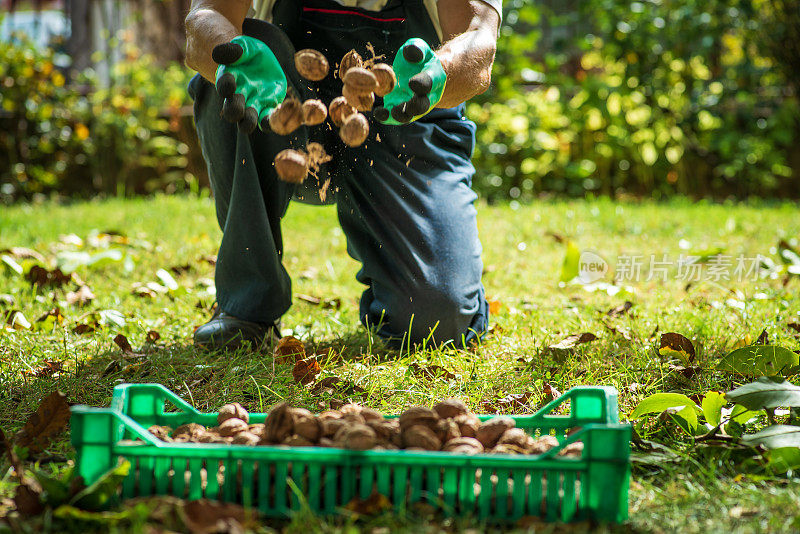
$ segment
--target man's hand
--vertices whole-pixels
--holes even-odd
[[[383,123],[397,125],[414,121],[425,115],[439,103],[445,90],[447,77],[439,59],[424,40],[414,38],[407,41],[396,56],[392,66],[398,81],[394,89],[384,97],[383,107],[379,107],[374,110],[374,117]]]
[[[218,45],[212,51],[212,59],[220,65],[216,73],[216,85],[218,93],[225,99],[223,104],[222,115],[225,119],[238,124],[241,131],[250,134],[258,124],[265,130],[269,115],[285,98],[287,91],[287,79],[277,58],[267,44],[258,38],[244,35],[236,37],[229,42]]]

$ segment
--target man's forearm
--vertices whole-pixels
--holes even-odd
[[[187,49],[186,54],[186,64],[214,84],[218,65],[212,58],[212,50],[216,46],[230,41],[241,33],[241,26],[250,3],[248,2],[225,0],[217,1],[193,1],[191,10],[186,18]]]
[[[443,96],[437,107],[444,108],[454,107],[487,90],[491,81],[491,71],[494,59],[500,19],[499,14],[488,4],[480,0],[438,0],[439,16],[445,41],[441,48],[436,52],[447,75],[447,82]]]
[[[491,82],[491,71],[494,59],[496,47],[496,39],[485,31],[477,30],[467,32],[458,36],[447,43],[437,52],[447,76],[447,82],[443,96],[437,107],[444,108],[454,107],[487,90]]]

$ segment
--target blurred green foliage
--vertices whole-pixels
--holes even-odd
[[[554,10],[539,2],[509,1],[499,43],[493,90],[469,105],[469,114],[479,125],[476,165],[480,171],[475,185],[488,199],[529,198],[546,191],[569,195],[626,193],[659,197],[676,193],[709,197],[797,196],[800,173],[800,106],[783,64],[800,59],[790,46],[781,48],[782,57],[774,57],[777,47],[765,37],[800,29],[800,2],[787,9],[785,0],[656,0],[637,2],[618,0],[569,1]],[[782,17],[775,17],[777,3],[782,5]]]
[[[139,57],[135,49],[128,47],[126,60],[117,64],[110,76],[111,84],[103,89],[92,71],[87,71],[68,84],[64,75],[53,63],[52,51],[38,49],[28,44],[0,43],[0,198],[10,199],[55,191],[68,195],[145,193],[165,189],[184,189],[195,180],[186,173],[188,147],[179,134],[185,123],[192,123],[184,108],[188,99],[185,89],[189,74],[179,65],[164,67],[156,65],[151,57]]]
[[[800,3],[795,0],[541,0],[506,0],[492,89],[468,104],[468,114],[478,125],[474,187],[489,201],[508,199],[528,200],[544,193],[570,196],[631,194],[659,198],[674,194],[702,197],[798,197],[800,172]],[[111,73],[111,84],[104,88],[90,70],[68,83],[53,64],[51,52],[0,42],[0,200],[56,191],[68,195],[147,193],[156,190],[185,190],[205,181],[192,130],[187,84],[190,73],[180,65],[161,66],[121,41],[126,57]]]

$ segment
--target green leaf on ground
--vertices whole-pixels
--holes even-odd
[[[100,510],[116,495],[123,480],[127,477],[130,472],[131,463],[127,460],[121,460],[118,465],[101,476],[98,480],[75,495],[68,504],[81,509],[94,511]]]
[[[567,248],[565,257],[562,266],[560,276],[560,282],[568,282],[578,277],[580,273],[580,251],[573,241],[568,240],[566,246]]]
[[[752,383],[744,385],[726,394],[726,398],[741,405],[750,410],[758,410],[766,408],[785,407],[800,407],[800,387],[794,385],[787,381],[777,381],[767,377],[763,377]]]
[[[715,427],[721,424],[722,409],[727,402],[723,393],[712,391],[708,391],[702,400],[701,405],[704,417],[707,423],[714,427]]]
[[[764,455],[767,461],[766,469],[773,474],[782,474],[790,471],[797,471],[800,467],[800,448],[793,447],[784,447],[767,450]]]
[[[686,395],[675,393],[657,393],[642,400],[633,411],[630,415],[630,419],[639,419],[645,415],[662,413],[666,411],[677,418],[683,420],[692,432],[697,428],[698,422],[697,412],[698,408],[694,402]]]
[[[753,434],[747,434],[742,436],[742,442],[746,445],[753,446],[760,445],[770,449],[775,449],[785,447],[800,447],[800,427],[791,425],[772,425],[757,433]]]
[[[717,369],[747,377],[768,376],[773,376],[800,364],[800,356],[788,349],[774,345],[752,345],[735,350],[724,357],[717,365]]]

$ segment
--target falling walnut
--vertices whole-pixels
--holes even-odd
[[[307,145],[306,151],[291,149],[286,149],[278,153],[274,159],[274,163],[277,175],[282,180],[289,183],[302,183],[309,174],[315,175],[318,172],[321,165],[331,160],[331,157],[325,152],[324,148],[321,144],[312,142]]]

